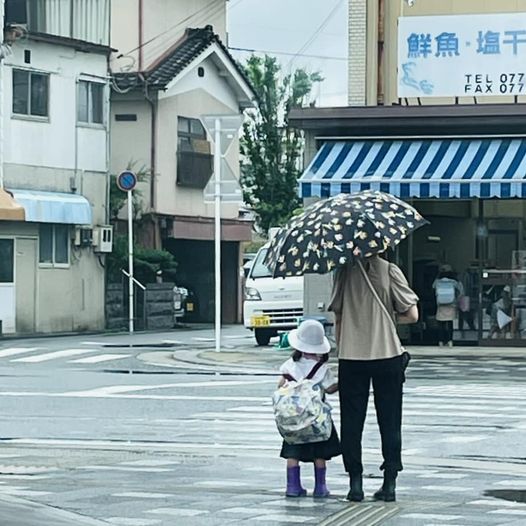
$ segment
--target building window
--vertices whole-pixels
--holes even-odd
[[[206,132],[200,120],[196,119],[182,117],[178,117],[178,128],[179,150],[186,151],[195,151],[195,146],[203,146],[203,143],[206,143],[207,154],[209,151],[209,144],[206,140]]]
[[[206,138],[206,132],[200,120],[183,117],[178,117],[178,152],[177,159],[178,163],[177,172],[177,185],[182,186],[203,189],[211,178],[213,167],[213,157],[210,152],[210,144]]]
[[[49,75],[31,71],[14,69],[13,72],[13,99],[12,110],[14,114],[41,117],[48,117]]]
[[[27,26],[30,32],[43,33],[81,40],[103,45],[109,45],[110,0],[6,0],[5,9],[6,24],[19,24]]]
[[[40,224],[39,247],[39,263],[46,265],[64,266],[69,264],[69,226],[60,224],[55,225],[49,224]]]
[[[104,84],[86,81],[78,81],[78,93],[77,116],[79,122],[94,124],[103,124],[104,117],[103,113],[104,103]]]
[[[0,239],[0,283],[14,283],[14,241],[11,239]]]

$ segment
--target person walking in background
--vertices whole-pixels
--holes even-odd
[[[460,296],[458,301],[459,313],[459,331],[464,332],[466,323],[470,331],[476,331],[474,316],[475,310],[474,308],[476,300],[476,278],[477,270],[470,267],[468,267],[459,277],[458,281],[460,282],[463,288],[463,295]]]
[[[336,337],[339,355],[339,387],[341,418],[341,442],[345,469],[350,477],[350,490],[347,497],[348,501],[357,502],[364,500],[363,484],[362,437],[368,402],[371,380],[373,386],[374,398],[382,445],[384,480],[382,487],[374,495],[374,499],[391,502],[396,500],[395,490],[398,472],[403,470],[401,456],[402,387],[405,379],[404,371],[408,356],[404,351],[397,332],[396,323],[416,323],[418,319],[418,297],[411,289],[401,269],[378,256],[373,256],[364,262],[346,266],[336,274],[329,310],[334,311],[336,324]]]
[[[463,286],[456,278],[455,273],[450,265],[443,265],[440,269],[439,274],[433,284],[433,288],[435,292],[437,308],[436,319],[439,325],[439,346],[447,345],[453,347],[453,335],[454,331],[453,322],[457,318],[458,308],[458,299],[464,295]]]
[[[299,327],[289,333],[288,338],[290,345],[294,350],[292,357],[282,364],[280,368],[281,377],[278,387],[283,386],[286,382],[293,381],[298,382],[306,378],[320,386],[324,393],[331,394],[338,390],[338,384],[327,363],[331,346],[325,335],[324,326],[316,320],[304,320]],[[287,459],[287,480],[286,497],[301,497],[308,494],[301,484],[300,473],[300,462],[309,462],[314,463],[315,478],[314,498],[327,498],[330,494],[326,482],[326,461],[341,454],[340,440],[333,424],[329,439],[319,442],[296,444],[289,444],[284,439],[280,457]]]

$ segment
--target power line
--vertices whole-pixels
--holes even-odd
[[[290,68],[296,57],[300,56],[318,37],[328,24],[332,18],[336,13],[342,4],[344,0],[339,0],[337,4],[334,7],[309,39],[289,62],[286,68]]]
[[[197,27],[204,25],[209,22],[214,18],[221,13],[222,6],[223,5],[219,4],[211,8],[206,12],[200,14],[196,13],[193,15],[197,18],[191,22]],[[148,48],[148,52],[145,52],[145,56],[155,56],[159,51],[164,50],[166,43],[165,41],[161,41]]]
[[[278,51],[274,51],[258,49],[252,49],[248,48],[238,47],[229,46],[229,50],[236,51],[256,53],[265,53],[271,55],[280,55],[298,57],[312,58],[324,60],[328,60],[343,61],[347,62],[348,59],[345,57],[331,56],[322,55],[306,54],[301,54],[290,52]]]
[[[242,2],[245,0],[238,0],[238,1],[232,4],[229,8],[230,9],[232,9],[236,7]]]
[[[211,2],[200,9],[166,30],[153,37],[149,40],[143,43],[137,47],[125,53],[123,53],[118,57],[128,55],[144,47],[170,32],[184,24],[196,16],[214,7],[214,4],[216,4],[216,0],[212,0]]]

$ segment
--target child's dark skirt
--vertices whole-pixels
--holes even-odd
[[[341,454],[341,447],[337,432],[333,423],[332,432],[330,438],[327,440],[320,442],[305,444],[289,444],[284,441],[282,447],[280,455],[282,458],[289,459],[295,459],[304,462],[314,462],[315,459],[319,459],[328,460]]]

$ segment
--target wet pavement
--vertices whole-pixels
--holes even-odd
[[[366,423],[364,446],[366,502],[356,505],[344,501],[349,486],[340,458],[329,463],[328,482],[333,495],[326,501],[284,498],[284,465],[279,455],[280,439],[275,430],[270,402],[279,364],[287,358],[287,351],[255,347],[250,335],[239,327],[226,328],[223,352],[215,353],[210,329],[144,335],[73,338],[0,342],[0,415],[4,424],[0,444],[0,525],[5,526],[66,525],[181,526],[261,524],[265,526],[288,524],[420,526],[516,526],[526,524],[526,464],[523,441],[526,423],[525,349],[457,348],[413,348],[404,401],[404,470],[398,481],[398,503],[374,503],[370,496],[381,485],[379,438],[372,405]],[[302,467],[302,478],[309,492],[313,488],[312,466]],[[338,396],[332,396],[335,422],[339,422]]]

